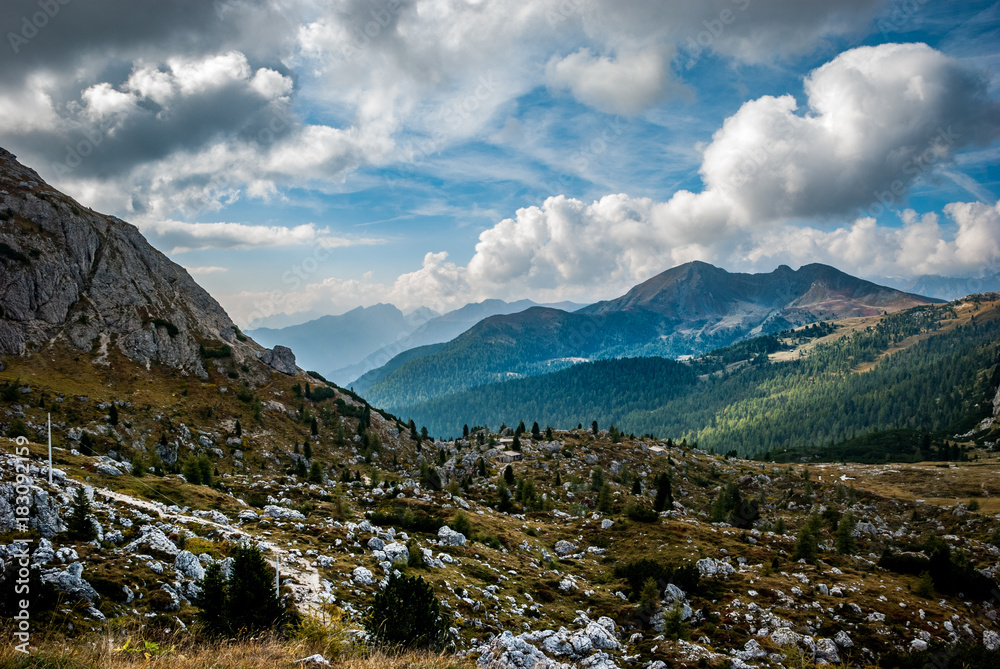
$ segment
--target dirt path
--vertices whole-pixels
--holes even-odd
[[[95,488],[95,493],[120,503],[134,507],[172,522],[195,523],[241,538],[250,539],[272,551],[279,559],[283,580],[291,580],[287,584],[292,591],[296,602],[305,609],[315,612],[319,610],[318,599],[322,589],[320,576],[318,570],[308,563],[307,559],[294,556],[286,549],[237,527],[214,522],[208,519],[186,514],[168,511],[154,503],[121,493],[102,488]]]

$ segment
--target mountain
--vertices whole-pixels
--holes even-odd
[[[1000,340],[1000,294],[991,299],[918,307],[882,316],[831,321],[783,333],[758,337],[682,362],[657,358],[605,360],[580,364],[555,373],[484,385],[402,408],[400,412],[438,435],[459,434],[463,425],[515,425],[521,420],[564,429],[596,420],[603,428],[612,423],[625,432],[687,438],[704,448],[750,456],[793,449],[821,451],[831,444],[880,431],[903,430],[965,432],[974,425],[956,425],[971,414],[976,420],[989,416],[1000,372],[990,373],[999,360],[996,342]]]
[[[953,300],[972,294],[994,292],[1000,291],[1000,273],[986,274],[979,277],[951,277],[935,275],[924,275],[908,280],[890,279],[885,282],[902,290],[913,292],[945,300]]]
[[[207,379],[203,346],[229,351],[238,363],[261,354],[262,348],[242,335],[220,305],[192,279],[188,272],[149,245],[136,227],[116,218],[95,213],[47,185],[35,172],[17,162],[14,155],[0,148],[0,355],[15,355],[64,342],[81,351],[97,350],[105,363],[113,349],[146,366],[156,362]]]
[[[849,275],[827,265],[817,264],[805,265],[796,271],[784,265],[767,274],[733,273],[700,261],[694,261],[668,270],[638,285],[621,297],[584,307],[579,313],[602,314],[613,312],[651,311],[678,323],[681,330],[709,334],[734,327],[741,330],[758,331],[779,322],[797,325],[824,319],[868,316],[937,301],[875,284]]]
[[[298,325],[282,328],[260,328],[246,331],[248,335],[267,346],[279,344],[294,349],[300,364],[303,368],[321,372],[335,382],[343,384],[355,378],[335,371],[357,363],[380,348],[401,339],[439,314],[423,307],[406,316],[393,305],[379,303],[370,307],[359,307],[340,315],[329,315]]]
[[[866,282],[825,265],[807,265],[796,271],[783,266],[768,274],[734,274],[703,262],[692,262],[666,271],[637,286],[619,298],[590,305],[573,313],[535,308],[515,314],[490,317],[446,344],[409,351],[360,379],[354,388],[375,404],[399,413],[411,405],[483,384],[555,371],[579,362],[606,358],[658,356],[672,358],[695,355],[750,337],[828,319],[870,316],[938,301]]]
[[[529,300],[519,300],[512,303],[497,299],[490,299],[477,303],[471,303],[426,322],[410,334],[378,350],[360,362],[335,371],[330,374],[332,379],[356,379],[352,383],[346,384],[356,388],[366,388],[376,381],[378,377],[364,377],[368,372],[382,367],[402,353],[421,347],[450,341],[480,321],[491,316],[520,312],[534,306],[543,306],[568,311],[576,310],[584,306],[569,302],[539,305]]]
[[[189,669],[211,666],[494,667],[561,666],[886,666],[1000,667],[995,605],[1000,483],[994,473],[999,429],[998,295],[846,321],[745,341],[696,361],[607,360],[486,388],[516,390],[496,406],[579,411],[602,420],[606,409],[623,410],[622,426],[655,425],[667,439],[586,428],[513,436],[511,428],[471,429],[467,438],[436,442],[350,393],[295,368],[284,350],[266,351],[235,328],[217,303],[128,224],[87,210],[0,152],[0,423],[6,456],[0,458],[0,617],[23,622],[0,648],[1,667],[167,665]],[[470,331],[512,347],[533,338],[552,347],[615,348],[615,323],[632,326],[649,310],[609,312],[598,332],[593,316],[537,307],[479,323]],[[384,629],[446,631],[444,650],[412,652],[384,642]],[[854,437],[824,453],[771,451],[762,463],[734,457],[731,451],[810,439],[824,448],[840,437]],[[261,614],[267,601],[296,632]],[[950,432],[923,433],[967,412]],[[454,407],[456,420],[480,409],[471,403]],[[249,644],[243,621],[262,629]],[[260,610],[224,605],[252,599]],[[707,444],[721,445],[726,457],[705,451]]]

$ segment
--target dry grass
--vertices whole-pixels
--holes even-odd
[[[258,669],[304,666],[295,664],[296,660],[319,653],[331,661],[331,665],[348,669],[401,669],[410,667],[429,669],[460,669],[474,666],[473,662],[449,655],[424,652],[389,654],[356,646],[343,646],[346,629],[316,620],[312,627],[290,639],[266,636],[240,640],[209,640],[194,631],[170,634],[159,634],[148,631],[145,637],[137,625],[129,624],[124,628],[91,633],[78,637],[47,638],[35,641],[28,655],[16,651],[11,643],[0,649],[0,666],[13,669],[80,669],[84,668],[127,669],[142,667],[181,669]],[[148,650],[143,641],[152,641],[157,647]],[[332,635],[325,637],[317,633],[325,629]],[[5,631],[4,638],[11,638],[11,631]]]

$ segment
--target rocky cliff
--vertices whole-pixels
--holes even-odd
[[[77,349],[96,352],[99,360],[105,359],[109,346],[117,347],[125,356],[143,364],[158,363],[206,378],[199,346],[220,347],[224,341],[237,361],[260,356],[262,348],[240,334],[222,307],[179,266],[151,246],[136,227],[116,218],[96,213],[49,186],[32,170],[18,163],[12,154],[0,148],[0,355],[16,355],[63,340]]]

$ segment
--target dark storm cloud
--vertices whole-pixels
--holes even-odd
[[[238,48],[256,60],[273,60],[282,43],[298,22],[294,14],[275,3],[244,0],[5,0],[0,6],[0,83],[18,82],[40,69],[61,72],[87,65],[90,60],[107,62],[162,58],[165,53],[192,56]]]

